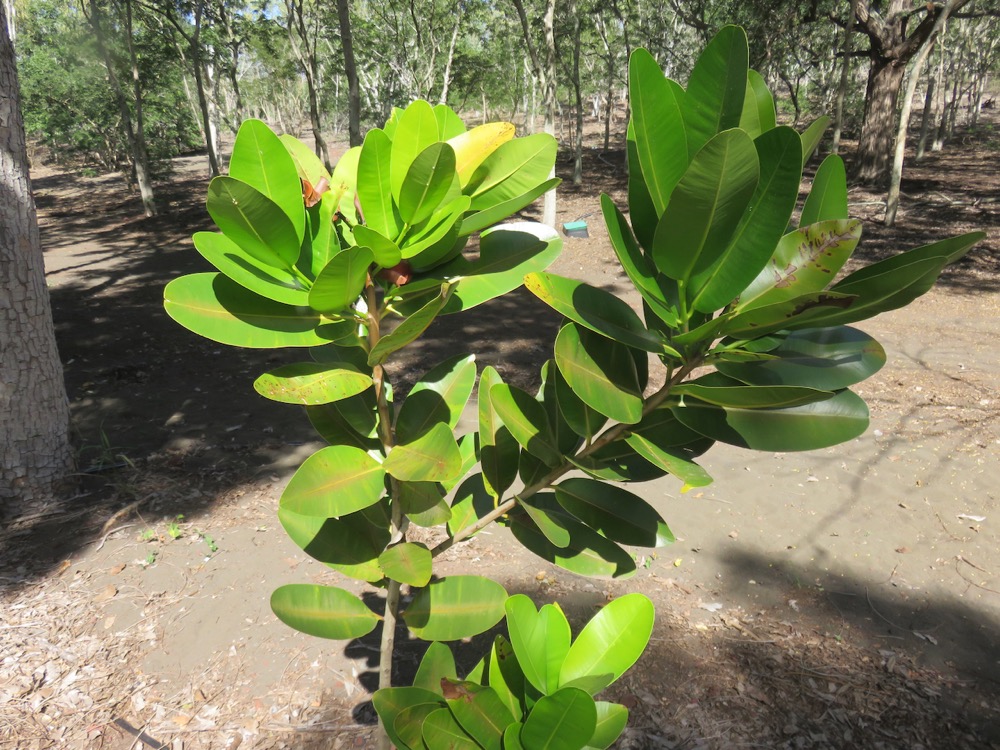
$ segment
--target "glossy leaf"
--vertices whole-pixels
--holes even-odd
[[[740,295],[736,308],[742,310],[763,307],[827,288],[836,274],[853,252],[861,236],[861,224],[856,220],[832,220],[801,228],[782,237],[777,246],[771,259],[759,274]]]
[[[684,399],[687,395],[721,407],[754,408],[782,408],[801,405],[827,399],[833,393],[811,387],[790,385],[748,385],[717,372],[677,385],[671,393]]]
[[[502,738],[505,728],[514,722],[514,717],[493,687],[477,686],[471,693],[471,697],[465,696],[448,701],[449,708],[463,730],[476,741],[478,745],[486,750],[502,750]]]
[[[458,680],[454,656],[450,648],[442,642],[432,642],[428,647],[422,658],[413,681],[413,687],[421,688],[443,696],[441,685],[441,679]]]
[[[566,687],[543,697],[537,702],[525,721],[520,733],[520,740],[523,747],[535,750],[582,750],[596,729],[597,719],[596,705],[592,697],[582,690],[572,687]]]
[[[502,383],[502,379],[494,368],[486,367],[480,379],[478,402],[478,418],[482,474],[485,490],[497,498],[510,487],[517,475],[519,448],[518,444],[508,428],[504,426],[489,397],[490,390],[496,385]]]
[[[681,105],[655,59],[645,49],[637,49],[632,52],[629,64],[629,85],[632,129],[635,139],[635,145],[642,176],[657,217],[662,214],[670,200],[671,193],[685,171],[689,160],[689,150]],[[641,204],[645,203],[640,189],[636,196]],[[630,184],[630,204],[633,197],[633,190]]]
[[[560,414],[571,430],[581,437],[588,439],[596,435],[607,421],[606,417],[585,404],[574,392],[557,367],[553,367],[552,378],[555,397]]]
[[[301,465],[287,485],[280,499],[280,507],[295,513],[326,518],[344,515],[367,507],[377,502],[382,495],[385,470],[375,459],[360,449],[347,446],[329,446],[314,453]]]
[[[330,180],[331,176],[323,162],[312,148],[290,134],[283,134],[277,137],[281,143],[288,152],[296,168],[299,178],[307,181],[315,187],[324,179]],[[250,181],[236,175],[231,175],[245,181]],[[232,162],[230,162],[230,172],[232,169]]]
[[[357,167],[357,195],[364,217],[365,225],[386,238],[394,238],[399,230],[393,206],[393,193],[390,175],[393,144],[385,132],[377,128],[368,131],[359,155]]]
[[[409,259],[412,267],[417,272],[423,272],[441,265],[454,257],[457,246],[459,253],[465,242],[459,243],[460,235],[459,223],[467,210],[470,202],[469,196],[458,196],[455,200],[451,201],[440,208],[426,223],[426,229],[413,235],[409,235],[403,243],[401,249],[402,257]]]
[[[642,391],[634,360],[623,345],[570,323],[561,329],[555,343],[555,359],[561,373],[574,392],[584,403],[604,415],[623,423],[636,423],[642,418]]]
[[[563,481],[555,487],[555,496],[559,504],[582,523],[614,541],[623,544],[647,547],[660,547],[674,541],[674,537],[667,525],[656,511],[640,497],[622,488],[602,482],[583,478],[570,478]]]
[[[454,501],[451,508],[452,513],[448,525],[449,534],[453,535],[475,523],[494,509],[494,498],[487,491],[483,482],[483,474],[476,474],[463,481],[456,491]],[[516,473],[516,461],[514,467]]]
[[[396,717],[393,726],[397,739],[395,747],[399,750],[428,750],[427,746],[423,739],[423,725],[426,717],[442,708],[435,704],[421,704],[402,709]]]
[[[770,259],[775,246],[785,232],[797,198],[801,172],[800,138],[792,128],[782,127],[770,129],[754,141],[760,167],[760,177],[746,212],[740,221],[726,249],[712,265],[691,278],[692,306],[698,311],[710,313],[730,303],[760,272]]]
[[[815,175],[810,192],[803,206],[799,226],[803,227],[827,220],[844,220],[849,219],[846,171],[842,158],[832,153],[822,162]]]
[[[714,336],[730,336],[737,339],[754,339],[780,331],[827,325],[824,321],[830,315],[856,306],[858,300],[856,296],[829,291],[805,294],[772,304],[743,311],[722,320]]]
[[[443,423],[454,429],[457,425],[475,384],[477,370],[474,355],[457,355],[439,364],[427,373],[414,385],[403,404],[396,419],[395,428],[400,441],[405,442],[421,435],[436,423]]]
[[[619,546],[577,522],[567,519],[565,523],[571,534],[570,544],[562,549],[551,544],[528,517],[511,518],[511,530],[520,543],[537,556],[574,573],[590,577],[611,578],[628,577],[635,573],[635,560]]]
[[[443,708],[430,713],[425,719],[422,726],[423,738],[428,750],[481,750],[480,745],[473,740],[461,727],[448,709]]]
[[[762,134],[776,127],[776,116],[774,100],[764,78],[756,71],[750,69],[747,74],[746,92],[739,127],[747,132],[751,137],[755,139]]]
[[[460,230],[460,236],[468,235],[494,225],[506,218],[524,209],[533,203],[536,199],[557,186],[561,182],[561,178],[552,178],[543,182],[522,194],[496,204],[488,208],[471,213],[463,219]]]
[[[358,223],[356,200],[360,203],[360,199],[357,192],[359,163],[362,146],[357,146],[347,150],[338,161],[331,176],[331,188],[330,192],[335,204],[335,210],[354,226]]]
[[[321,314],[266,299],[245,289],[221,274],[203,273],[184,276],[171,281],[164,290],[164,306],[168,315],[181,325],[208,339],[230,345],[251,348],[307,347],[324,345],[345,332],[345,324],[325,323]],[[349,333],[355,326],[349,322],[346,327]]]
[[[515,128],[512,123],[502,122],[491,122],[479,126],[460,134],[444,138],[453,149],[456,157],[456,169],[462,188],[467,185],[480,165],[503,144],[511,140],[515,134]]]
[[[637,661],[647,645],[652,632],[655,612],[652,602],[644,595],[632,592],[612,600],[591,619],[577,637],[563,663],[560,679],[560,686],[579,686],[591,694],[595,694],[615,681]]]
[[[627,724],[629,713],[628,709],[622,704],[596,701],[597,723],[594,733],[588,742],[585,750],[606,750],[618,739]]]
[[[564,659],[569,651],[572,636],[569,623],[557,604],[546,604],[537,610],[531,599],[521,593],[510,597],[505,605],[510,642],[524,676],[532,686],[543,694],[555,692],[559,686],[559,676]]]
[[[281,208],[268,197],[247,184],[228,176],[217,176],[210,182],[208,191],[207,208],[213,220],[223,233],[247,253],[262,263],[289,271],[298,259],[302,235]]]
[[[395,445],[390,451],[383,465],[386,472],[400,481],[423,482],[432,482],[445,481],[457,477],[461,469],[462,458],[453,434],[447,424],[437,423],[412,441]]]
[[[520,740],[520,733],[523,726],[522,722],[517,722],[507,727],[504,734],[503,741],[503,746],[504,750],[526,750]]]
[[[664,447],[658,444],[654,439],[647,435],[639,433],[633,433],[626,438],[627,445],[641,457],[658,468],[675,476],[689,486],[694,487],[706,486],[712,483],[712,478],[705,469],[692,460],[683,446],[669,447]]]
[[[417,482],[407,482],[397,482],[397,492],[394,498],[400,505],[403,512],[412,523],[418,526],[429,528],[448,522],[452,514],[451,509],[445,499],[440,483],[427,481]]]
[[[828,328],[811,328],[790,333],[781,337],[779,346],[769,350],[770,359],[744,362],[719,362],[716,366],[720,372],[748,383],[759,385],[805,385],[824,390],[835,390],[851,386],[866,379],[877,372],[886,362],[886,353],[877,341],[864,332],[845,326]]]
[[[702,434],[719,441],[757,450],[789,452],[821,449],[842,443],[861,435],[868,426],[868,410],[863,400],[850,391],[844,390],[832,398],[805,405],[781,409],[756,409],[724,408],[687,398],[684,404],[673,408],[674,413],[681,422]]]
[[[558,548],[564,548],[570,544],[571,538],[569,530],[561,521],[560,514],[550,514],[552,504],[551,493],[538,493],[528,498],[518,498],[518,505],[528,516],[534,525],[552,545]],[[528,487],[536,481],[533,477],[524,476],[523,480]],[[544,476],[544,464],[541,468]]]
[[[430,145],[418,154],[411,164],[400,189],[399,202],[399,212],[403,221],[410,225],[418,224],[428,218],[441,203],[447,193],[455,174],[455,153],[449,145],[438,142]]]
[[[682,108],[689,154],[692,158],[712,139],[720,132],[739,127],[746,91],[748,71],[748,44],[745,32],[737,26],[725,26],[711,40],[699,57],[690,75]]]
[[[280,523],[293,542],[313,558],[325,564],[340,566],[356,566],[355,572],[362,573],[361,580],[378,581],[384,577],[376,560],[390,540],[388,525],[376,525],[365,512],[360,511],[335,518],[325,518],[301,515],[279,507],[278,516]]]
[[[472,191],[472,210],[481,211],[524,194],[551,177],[556,155],[557,143],[551,135],[540,133],[507,141],[499,146],[475,171],[464,192]]]
[[[318,405],[340,400],[361,393],[373,385],[370,376],[349,367],[333,368],[326,364],[306,362],[287,365],[262,375],[254,381],[254,389],[261,395],[272,400],[284,403],[307,405]]]
[[[507,593],[500,584],[490,579],[476,576],[449,576],[435,581],[418,592],[403,614],[406,624],[416,636],[425,640],[448,641],[471,637],[487,630],[497,624],[503,616]]]
[[[446,141],[456,137],[466,132],[467,128],[461,119],[451,108],[444,104],[437,104],[433,108],[438,125],[438,136],[439,140]]]
[[[336,406],[336,401],[328,404],[306,408],[306,413],[310,422],[319,435],[330,445],[348,445],[360,448],[366,452],[380,449],[380,442],[367,435],[363,435],[353,427]]]
[[[439,140],[437,120],[430,104],[422,100],[416,100],[407,107],[399,117],[396,129],[391,144],[390,179],[392,196],[399,204],[407,174],[416,157],[432,144]]]
[[[829,116],[824,115],[818,118],[814,121],[801,133],[802,149],[802,164],[803,168],[818,146],[825,132],[831,121]]]
[[[430,580],[432,572],[432,559],[430,550],[421,543],[401,543],[388,548],[378,557],[378,563],[388,578],[399,582],[418,587],[425,586]]]
[[[438,294],[418,310],[409,316],[390,333],[382,337],[370,352],[368,360],[369,366],[373,366],[382,362],[392,353],[400,349],[413,341],[422,334],[444,308],[454,291],[454,286],[450,284],[443,284]]]
[[[249,119],[241,124],[234,143],[229,164],[229,176],[250,186],[271,200],[287,217],[294,228],[299,244],[303,240],[305,232],[305,218],[302,188],[295,162],[282,140],[261,120]]]
[[[297,267],[310,279],[314,279],[337,253],[341,252],[340,237],[334,225],[334,217],[338,211],[337,198],[327,190],[318,204],[306,209],[306,238],[303,242]]]
[[[659,337],[647,330],[640,319],[628,304],[612,294],[583,282],[547,273],[533,273],[526,276],[524,280],[526,288],[562,315],[591,330],[623,344],[655,353],[662,353],[663,345]]]
[[[340,640],[359,638],[371,632],[381,619],[373,612],[355,595],[341,588],[311,584],[287,584],[276,589],[271,595],[270,604],[272,610],[281,621],[300,632],[319,637]]]
[[[701,273],[717,260],[731,241],[734,233],[756,189],[759,178],[758,156],[752,140],[742,130],[726,130],[713,137],[693,158],[689,167],[674,189],[669,203],[657,226],[653,243],[652,256],[656,267],[670,278],[685,282],[693,274]]]
[[[501,383],[492,387],[489,393],[490,404],[502,423],[521,446],[551,467],[557,466],[563,460],[557,441],[542,405],[521,389]]]
[[[390,239],[380,234],[376,231],[364,225],[355,225],[353,229],[354,238],[358,245],[367,248],[371,253],[376,264],[384,268],[391,268],[399,263],[403,257],[399,247]]]
[[[372,703],[381,720],[382,725],[389,737],[397,747],[403,747],[404,744],[397,733],[395,727],[396,720],[402,712],[411,707],[426,705],[433,705],[444,708],[445,704],[443,697],[431,691],[414,686],[415,687],[394,687],[378,689],[372,696]]]
[[[519,718],[524,714],[525,684],[525,677],[511,644],[504,636],[498,635],[494,640],[488,663],[488,683],[495,691],[513,717]]]
[[[198,252],[231,280],[252,292],[271,300],[285,304],[298,306],[307,304],[308,294],[294,275],[283,269],[262,262],[242,249],[224,234],[212,232],[196,232],[193,237],[193,243]]]

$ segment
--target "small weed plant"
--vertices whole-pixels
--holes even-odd
[[[606,195],[600,200],[610,244],[643,302],[640,312],[600,288],[546,272],[562,246],[556,231],[533,223],[500,223],[552,188],[556,142],[544,133],[515,139],[513,124],[492,122],[469,130],[451,109],[417,100],[342,156],[332,173],[299,140],[276,135],[258,120],[242,124],[227,175],[211,180],[206,206],[220,231],[195,233],[194,246],[218,270],[176,278],[165,287],[165,309],[178,323],[214,341],[242,347],[299,349],[303,360],[260,375],[253,387],[266,398],[300,406],[328,445],[304,461],[281,495],[277,518],[297,545],[330,568],[384,592],[378,613],[345,588],[311,583],[284,585],[270,596],[278,618],[304,633],[331,639],[357,639],[381,626],[380,689],[373,695],[387,748],[577,749],[610,747],[627,723],[627,708],[595,698],[638,660],[652,632],[654,612],[649,598],[634,592],[608,603],[575,637],[558,604],[536,605],[490,578],[473,574],[434,576],[437,557],[495,523],[505,526],[528,551],[575,574],[625,579],[637,570],[631,547],[659,548],[675,540],[665,520],[641,495],[621,486],[671,474],[684,487],[704,487],[712,478],[697,461],[716,441],[767,452],[819,449],[850,440],[867,429],[868,408],[851,389],[880,369],[886,354],[876,340],[849,324],[907,304],[930,289],[941,271],[984,235],[974,233],[926,245],[837,278],[861,237],[861,224],[849,216],[844,165],[835,155],[820,163],[809,195],[795,214],[802,171],[827,125],[825,117],[801,132],[776,124],[774,101],[761,76],[748,68],[747,38],[741,28],[727,27],[704,49],[685,88],[664,76],[652,55],[638,49],[629,61],[628,216]],[[535,394],[505,383],[495,368],[479,369],[473,353],[458,353],[425,372],[405,399],[393,398],[392,361],[440,316],[461,314],[523,285],[565,319]],[[429,646],[410,688],[392,685],[392,662],[398,620]],[[471,672],[459,675],[448,643],[486,632],[506,617],[506,629]],[[462,434],[458,422],[477,384],[476,430]],[[412,526],[437,529],[442,540],[432,547],[410,539]],[[661,385],[650,387],[650,360],[666,370]],[[478,234],[478,254],[462,253]]]

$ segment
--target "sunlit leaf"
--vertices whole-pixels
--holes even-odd
[[[557,337],[555,347],[555,359],[561,373],[574,392],[584,403],[604,415],[623,423],[635,423],[641,419],[643,406],[642,393],[634,360],[623,345],[573,324],[562,327]]]
[[[430,550],[421,543],[407,543],[397,544],[385,550],[378,558],[378,562],[387,577],[399,582],[418,587],[426,585],[430,580],[432,569],[432,559]]]
[[[399,202],[399,212],[403,221],[410,225],[418,224],[429,217],[439,205],[447,193],[455,173],[455,153],[448,144],[438,142],[432,144],[419,153],[412,162],[407,172],[400,189]]]
[[[217,176],[210,182],[208,190],[207,209],[213,220],[222,232],[246,252],[264,264],[290,270],[299,257],[302,235],[281,208],[267,196],[247,184],[228,176]]]
[[[311,584],[288,584],[275,589],[270,600],[271,609],[281,621],[300,632],[319,637],[340,640],[359,638],[371,632],[381,619],[373,612],[354,594],[336,587]]]
[[[281,497],[280,506],[295,513],[326,518],[345,515],[376,503],[382,495],[385,470],[379,462],[360,449],[348,446],[329,446],[314,453],[301,465],[289,482]]]
[[[810,192],[804,204],[799,223],[799,227],[805,227],[819,222],[831,220],[844,220],[849,219],[846,171],[842,157],[832,153],[822,162],[815,175]]]
[[[596,729],[597,719],[596,705],[592,697],[582,690],[572,687],[566,687],[539,699],[525,721],[520,733],[520,741],[523,747],[535,750],[582,750]]]
[[[372,386],[371,376],[347,367],[335,368],[319,363],[306,362],[287,365],[259,376],[254,382],[254,387],[257,392],[269,399],[284,403],[311,405],[325,404],[358,394]]]
[[[543,694],[555,692],[559,686],[559,677],[563,662],[570,648],[571,634],[569,623],[557,604],[545,604],[539,611],[529,597],[522,594],[510,596],[505,605],[507,624],[513,650],[524,676],[532,686]]]
[[[609,539],[622,544],[647,547],[660,547],[674,541],[674,536],[659,514],[641,498],[625,489],[591,479],[571,478],[562,481],[555,488],[555,496],[559,504],[581,522]]]
[[[471,637],[489,629],[502,619],[507,593],[499,583],[484,577],[458,575],[439,579],[419,591],[402,615],[406,624],[415,635],[425,640],[448,641]]]
[[[382,130],[376,128],[368,131],[358,158],[357,169],[357,195],[364,217],[365,224],[374,231],[387,238],[395,238],[400,228],[394,212],[392,187],[390,178],[392,143]]]
[[[736,26],[724,26],[714,37],[699,56],[688,80],[687,91],[682,106],[689,156],[694,157],[704,145],[721,132],[739,126],[745,98],[748,72],[748,41],[743,29]]]
[[[391,449],[383,465],[385,471],[395,478],[403,481],[424,482],[446,481],[455,478],[461,470],[462,458],[453,434],[447,424],[437,423],[414,440],[396,445]]]

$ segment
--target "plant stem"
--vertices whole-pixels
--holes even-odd
[[[392,664],[401,588],[400,582],[390,579],[387,583],[379,666],[379,689],[390,688],[392,683]],[[376,392],[379,436],[384,451],[387,455],[394,445],[391,413],[386,396],[385,371],[382,364],[374,365],[372,378]],[[404,516],[396,499],[398,495],[398,481],[390,477],[391,536],[390,545],[405,541],[408,519]],[[380,337],[380,319],[374,282],[369,274],[365,290],[368,310],[368,339],[370,351],[376,346]],[[378,750],[392,750],[391,742],[379,716],[380,733]]]
[[[501,503],[489,513],[482,517],[475,523],[460,530],[434,547],[431,554],[435,558],[456,544],[470,537],[503,516],[515,507],[520,499],[526,499],[548,488],[563,475],[577,466],[566,460],[551,471],[542,479]],[[692,371],[700,365],[700,360],[683,366],[670,376],[665,384],[645,401],[642,414],[643,418],[661,405],[668,397],[673,387],[679,383]],[[578,459],[586,457],[623,436],[633,425],[618,423],[608,428],[594,441],[583,446],[574,458]]]

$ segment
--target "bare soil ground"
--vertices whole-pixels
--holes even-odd
[[[898,229],[882,228],[878,193],[852,190],[856,214],[867,221],[858,263],[979,227],[990,235],[917,304],[862,325],[890,350],[890,364],[861,390],[872,407],[872,429],[845,447],[807,454],[752,454],[720,446],[703,460],[716,484],[684,495],[670,479],[638,487],[671,524],[679,542],[654,556],[640,550],[640,573],[626,582],[579,579],[522,551],[500,530],[481,535],[443,560],[443,572],[478,569],[541,601],[558,600],[577,624],[610,596],[637,589],[655,600],[658,616],[653,641],[638,665],[607,693],[633,710],[621,748],[1000,748],[1000,435],[996,348],[1000,294],[1000,175],[997,144],[971,134],[907,170]],[[370,746],[378,634],[346,644],[303,637],[275,621],[266,602],[281,583],[313,580],[359,589],[310,560],[287,539],[274,516],[280,492],[292,470],[319,445],[302,413],[255,396],[251,380],[290,354],[230,349],[202,340],[173,324],[161,310],[162,288],[174,276],[206,268],[190,243],[191,232],[208,228],[203,158],[176,159],[174,176],[158,185],[162,216],[144,220],[116,175],[88,178],[43,165],[34,174],[56,325],[72,405],[81,490],[59,503],[7,518],[0,534],[0,748],[341,748]],[[444,319],[393,373],[403,391],[432,363],[457,351],[473,351],[515,383],[531,387],[554,338],[559,319],[527,293],[516,293],[460,319]],[[598,195],[607,191],[624,206],[622,152],[601,153],[593,134],[582,187],[560,187],[560,222],[586,218],[591,237],[569,240],[555,270],[627,294],[600,222]],[[421,644],[407,641],[399,672],[413,671]],[[480,657],[485,640],[458,647],[467,667]]]

